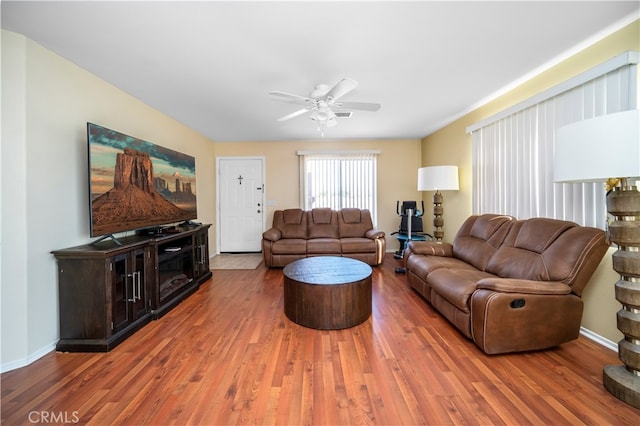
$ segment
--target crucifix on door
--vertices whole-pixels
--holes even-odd
[[[243,175],[239,175],[239,177],[237,178],[239,182],[240,185],[242,185],[242,180],[245,179],[241,176]]]

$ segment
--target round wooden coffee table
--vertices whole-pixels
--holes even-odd
[[[284,309],[287,317],[298,324],[315,329],[342,329],[357,325],[367,320],[372,313],[372,291],[371,280],[372,268],[364,262],[348,258],[328,256],[320,256],[297,260],[285,266],[284,271]]]

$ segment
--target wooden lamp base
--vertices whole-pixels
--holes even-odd
[[[613,269],[620,274],[620,279],[615,285],[615,291],[616,299],[623,305],[621,310],[617,312],[617,327],[624,335],[624,339],[619,342],[618,347],[619,358],[625,365],[605,366],[603,373],[603,383],[606,389],[619,399],[635,407],[640,409],[640,193],[635,186],[628,186],[623,178],[621,187],[616,187],[607,197],[607,211],[615,217],[615,221],[609,226],[609,239],[618,246],[618,250],[613,254]]]
[[[433,234],[436,241],[442,241],[444,234],[443,227],[444,223],[443,214],[443,196],[441,192],[436,191],[433,197],[434,209],[433,213],[434,215],[433,223],[434,227],[434,232]]]

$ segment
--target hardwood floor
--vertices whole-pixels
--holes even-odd
[[[538,424],[639,424],[640,411],[617,400],[602,387],[602,366],[619,363],[616,354],[583,337],[555,349],[534,353],[486,356],[408,287],[405,276],[395,274],[396,260],[389,254],[382,267],[373,268],[373,316],[361,325],[345,330],[323,331],[304,328],[289,321],[283,314],[282,270],[259,267],[255,270],[215,270],[213,279],[160,320],[150,323],[108,354],[51,353],[24,368],[2,374],[1,419],[3,425],[38,423],[123,424],[194,424],[211,425],[234,424],[372,424],[395,425],[426,424],[502,424],[513,425]]]

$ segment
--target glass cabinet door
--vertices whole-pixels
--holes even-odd
[[[129,323],[128,300],[130,296],[128,289],[128,257],[126,254],[113,258],[111,265],[112,295],[112,331],[117,332]]]

